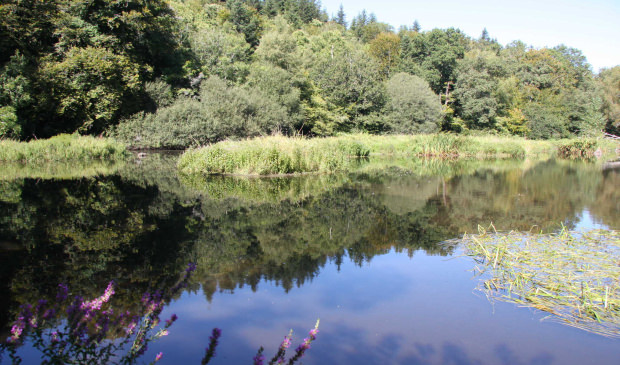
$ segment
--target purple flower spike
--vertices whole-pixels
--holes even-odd
[[[217,328],[214,328],[212,332],[212,336],[210,336],[210,341],[209,345],[206,349],[205,351],[205,355],[201,362],[201,365],[204,365],[208,363],[211,359],[211,358],[215,356],[215,350],[218,344],[218,340],[221,335],[221,329]]]
[[[166,327],[170,327],[178,318],[176,314],[171,314],[173,315],[169,318],[171,319],[166,320]]]
[[[263,365],[263,362],[265,358],[265,356],[261,354],[257,354],[253,359],[253,364],[256,365]]]

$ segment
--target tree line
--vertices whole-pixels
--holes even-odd
[[[47,137],[60,133],[107,134],[141,147],[183,148],[233,137],[247,137],[275,133],[322,136],[355,131],[374,133],[428,133],[442,130],[463,133],[483,131],[545,139],[596,134],[604,129],[615,134],[620,126],[620,66],[604,70],[595,76],[581,51],[565,46],[536,49],[518,41],[502,46],[485,31],[476,40],[455,28],[423,30],[418,21],[396,30],[365,10],[350,20],[342,8],[330,19],[317,0],[243,0],[221,1],[197,0],[105,0],[78,2],[67,0],[2,0],[0,7],[0,138],[29,139]]]

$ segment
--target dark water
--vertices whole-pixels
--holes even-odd
[[[571,229],[620,228],[620,170],[593,163],[558,161],[372,161],[353,174],[270,179],[176,177],[174,156],[156,154],[120,165],[79,166],[78,171],[67,166],[39,168],[0,165],[0,325],[5,338],[21,304],[54,297],[60,281],[88,298],[99,296],[112,278],[118,283],[114,305],[124,310],[138,308],[142,292],[173,286],[189,261],[199,265],[188,288],[165,306],[164,318],[175,312],[180,318],[171,328],[170,335],[154,342],[145,356],[146,362],[163,350],[162,363],[199,363],[212,328],[221,327],[224,333],[213,364],[249,363],[261,344],[271,357],[285,334],[294,329],[293,345],[299,343],[320,317],[320,332],[303,364],[581,364],[586,363],[619,364],[620,342],[542,319],[545,314],[506,303],[491,303],[475,289],[478,280],[472,277],[473,263],[444,241],[493,223],[498,230],[558,230],[561,224]],[[26,363],[40,361],[26,346],[22,350]]]

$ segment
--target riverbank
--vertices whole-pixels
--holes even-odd
[[[0,140],[0,161],[7,162],[38,162],[61,161],[79,161],[99,159],[100,160],[118,160],[126,158],[130,154],[125,145],[108,138],[97,138],[89,136],[85,136],[62,134],[48,139],[32,140],[28,142],[21,142],[10,140]]]
[[[187,150],[180,158],[178,166],[180,171],[187,174],[275,175],[306,173],[326,173],[350,170],[358,165],[359,157],[378,156],[427,157],[442,158],[518,158],[560,155],[562,151],[572,151],[566,157],[591,157],[598,151],[614,152],[614,143],[593,139],[540,141],[514,137],[480,136],[466,136],[447,134],[413,135],[386,135],[350,134],[337,137],[306,139],[308,138],[275,136],[236,141],[226,141],[199,148]]]

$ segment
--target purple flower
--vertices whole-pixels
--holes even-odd
[[[155,362],[157,362],[162,358],[163,354],[164,353],[160,352],[156,355],[155,360]]]
[[[218,340],[221,335],[221,329],[217,328],[214,328],[212,332],[212,336],[210,336],[210,342],[208,346],[205,350],[205,355],[202,360],[201,363],[203,365],[207,364],[210,360],[211,358],[215,356],[215,350],[218,344]]]
[[[166,320],[166,327],[170,327],[178,318],[176,314],[171,314],[173,315],[169,318],[171,319]]]
[[[265,358],[265,356],[259,353],[253,359],[253,364],[256,365],[263,365],[263,362]]]
[[[61,302],[66,300],[68,296],[68,288],[66,284],[62,284],[62,283],[58,285],[58,292],[56,297],[57,301]]]
[[[108,285],[103,295],[102,296],[91,301],[86,301],[81,304],[81,309],[85,309],[100,310],[103,304],[109,301],[112,295],[115,293],[114,288],[114,283],[112,280]]]

